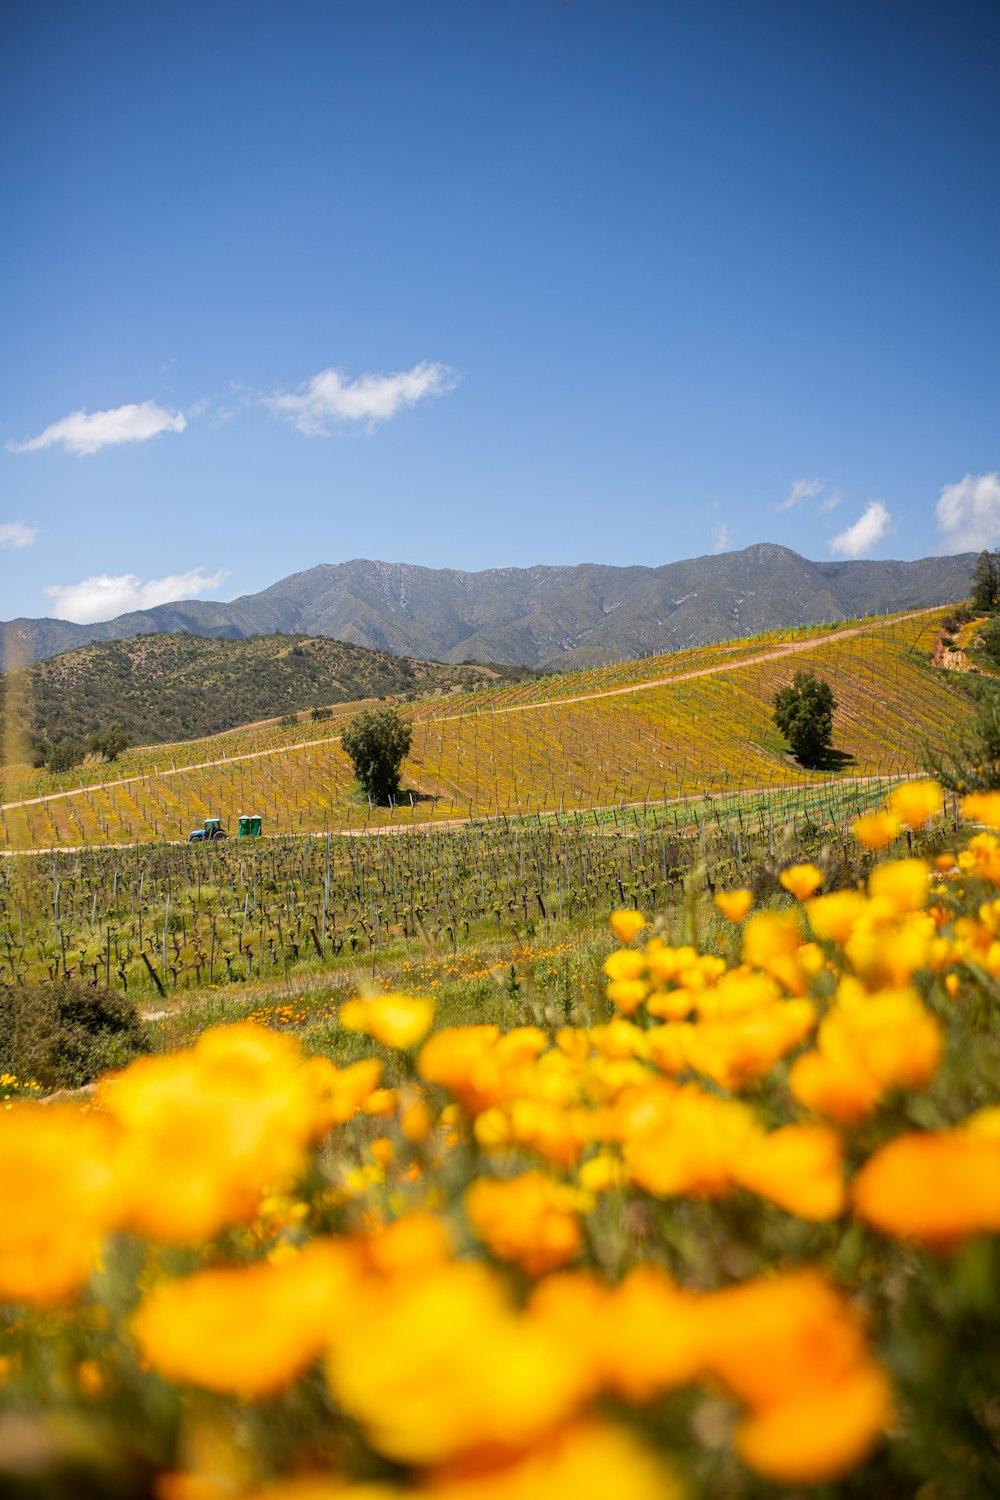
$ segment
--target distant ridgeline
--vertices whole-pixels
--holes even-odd
[[[57,620],[20,619],[0,625],[0,647],[8,667],[46,658],[84,644],[166,632],[213,638],[246,638],[276,633],[332,638],[392,654],[459,664],[468,660],[551,669],[592,666],[794,626],[957,602],[969,597],[974,553],[912,561],[812,562],[783,546],[759,544],[740,551],[651,567],[571,566],[491,569],[475,573],[364,560],[317,566],[230,602],[181,601],[85,626]]]

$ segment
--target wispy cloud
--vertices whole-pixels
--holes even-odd
[[[936,520],[944,551],[953,552],[990,548],[1000,541],[1000,475],[994,472],[976,476],[967,473],[961,481],[942,487],[936,509]]]
[[[817,509],[817,514],[822,514],[830,512],[838,507],[844,497],[839,491],[834,490],[826,497],[823,500]]]
[[[714,535],[712,551],[715,555],[726,551],[730,543],[731,537],[731,531],[727,524],[719,522],[714,526]]]
[[[400,410],[428,397],[442,395],[454,389],[458,379],[457,374],[444,364],[423,361],[407,371],[385,375],[365,374],[352,381],[336,369],[327,369],[314,376],[295,394],[279,393],[265,400],[271,410],[289,420],[305,436],[327,436],[335,423],[364,423],[370,428],[393,417]]]
[[[858,558],[865,555],[888,533],[892,526],[891,514],[881,500],[871,500],[857,521],[833,538],[828,544],[831,553],[848,558]]]
[[[209,577],[200,566],[183,573],[146,581],[133,574],[113,576],[105,574],[93,575],[75,584],[45,587],[44,594],[53,601],[54,617],[80,623],[90,623],[107,620],[124,613],[148,609],[161,604],[197,597],[217,590],[228,573],[223,568]]]
[[[786,498],[776,506],[776,510],[781,511],[793,508],[803,500],[819,494],[824,489],[824,482],[817,478],[796,480],[792,485]]]
[[[36,437],[20,443],[9,441],[6,445],[7,450],[16,453],[28,453],[51,447],[59,447],[78,455],[91,455],[105,447],[148,440],[163,432],[182,432],[187,424],[183,414],[162,408],[152,401],[136,404],[128,404],[117,408],[89,413],[82,410],[74,412],[52,424]]]
[[[38,534],[37,528],[27,526],[19,521],[8,523],[0,524],[0,548],[8,547],[18,549],[31,545],[35,540]]]

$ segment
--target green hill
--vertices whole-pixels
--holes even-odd
[[[132,743],[163,743],[211,735],[249,722],[371,697],[422,695],[479,687],[524,675],[516,669],[475,665],[448,665],[375,651],[327,638],[277,634],[247,639],[212,639],[184,634],[163,634],[85,645],[0,678],[0,712],[5,708],[9,675],[15,675],[28,735],[51,743],[66,736],[85,740],[114,721],[122,724]]]

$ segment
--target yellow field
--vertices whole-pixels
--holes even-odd
[[[131,751],[113,766],[86,766],[60,778],[24,770],[9,774],[0,815],[0,850],[180,838],[213,813],[232,823],[240,812],[260,813],[267,833],[296,833],[469,817],[534,814],[637,802],[657,803],[700,794],[795,786],[823,778],[791,760],[771,720],[773,693],[800,669],[812,669],[831,683],[836,699],[834,745],[845,761],[826,777],[904,774],[919,768],[921,736],[937,744],[968,712],[965,696],[927,662],[946,609],[843,626],[793,631],[472,694],[441,696],[402,706],[413,722],[413,747],[404,767],[402,804],[394,809],[371,809],[358,798],[349,761],[340,750],[339,731],[349,707],[322,724],[303,722],[293,731],[266,724],[188,744]]]

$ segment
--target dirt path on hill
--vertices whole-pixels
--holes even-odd
[[[767,651],[733,662],[724,662],[665,677],[563,697],[522,704],[509,704],[488,711],[495,714],[524,713],[642,692],[691,680],[754,666],[801,653],[832,641],[844,640],[871,631],[873,626],[863,625],[829,632],[800,641],[784,642]],[[2,810],[31,806],[140,783],[153,776],[159,779],[332,744],[340,740],[340,735],[332,735],[162,770],[145,773],[0,803]],[[458,712],[427,720],[414,720],[415,725],[445,723],[482,716],[478,711]],[[933,606],[896,616],[892,623],[897,624],[935,612],[943,606]],[[461,818],[449,821],[460,824],[473,820]],[[439,821],[430,826],[447,826]],[[107,845],[101,847],[132,847]]]

